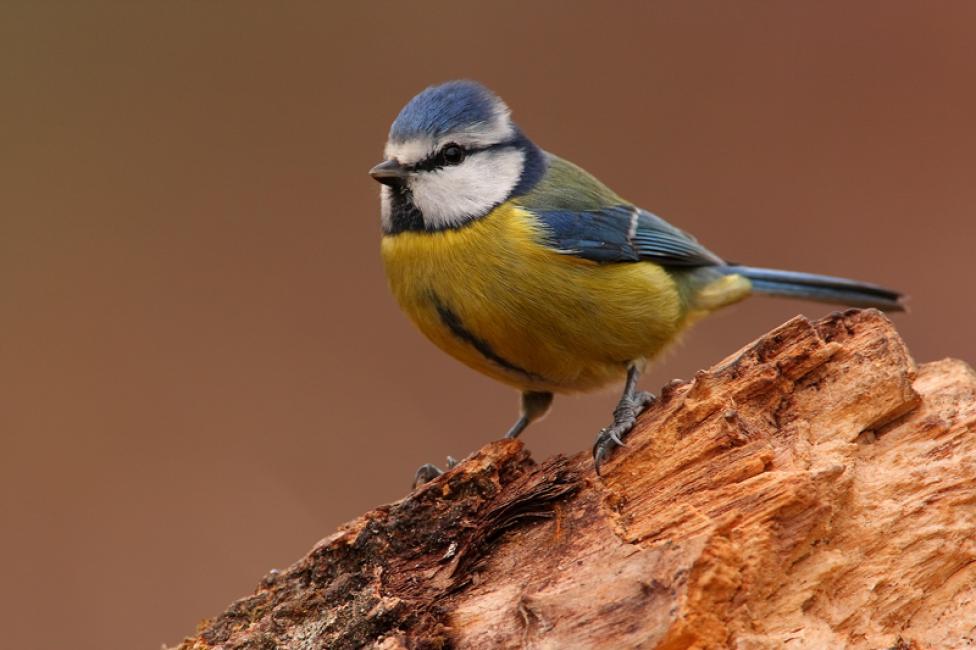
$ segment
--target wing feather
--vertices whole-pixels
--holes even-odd
[[[577,166],[549,154],[547,174],[532,191],[515,201],[533,212],[546,227],[547,245],[561,252],[602,263],[649,260],[666,266],[695,267],[723,264],[723,260],[708,250],[689,235],[657,216],[626,202],[592,176]]]

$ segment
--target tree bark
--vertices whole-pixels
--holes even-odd
[[[604,469],[602,480],[594,475],[590,452],[533,463],[517,440],[491,442],[449,472],[393,504],[380,507],[343,526],[288,569],[267,575],[255,591],[200,627],[180,648],[575,648],[960,648],[976,643],[976,374],[961,361],[945,360],[916,367],[890,322],[876,311],[850,311],[812,322],[798,316],[691,380],[669,384]]]

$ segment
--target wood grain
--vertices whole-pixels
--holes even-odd
[[[517,440],[490,443],[449,472],[396,503],[377,508],[340,528],[287,570],[267,576],[255,591],[200,627],[180,648],[601,648],[956,648],[976,645],[976,374],[961,361],[945,360],[917,367],[890,322],[876,311],[848,311],[813,323],[798,316],[689,381],[668,386],[597,480],[588,452],[533,463]]]

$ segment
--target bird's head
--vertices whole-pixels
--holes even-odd
[[[409,230],[438,230],[459,227],[486,214],[505,200],[530,188],[544,172],[544,154],[524,135],[511,119],[509,108],[502,100],[480,84],[470,81],[452,81],[425,89],[406,104],[392,124],[385,150],[385,161],[370,169],[370,175],[384,186],[381,192],[383,229],[389,234]]]

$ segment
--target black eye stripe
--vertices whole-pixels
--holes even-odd
[[[431,171],[443,168],[445,166],[440,158],[441,149],[430,154],[422,160],[410,165],[404,167],[410,171]],[[466,156],[478,153],[514,146],[517,144],[515,140],[508,140],[494,144],[475,147],[461,146]]]

